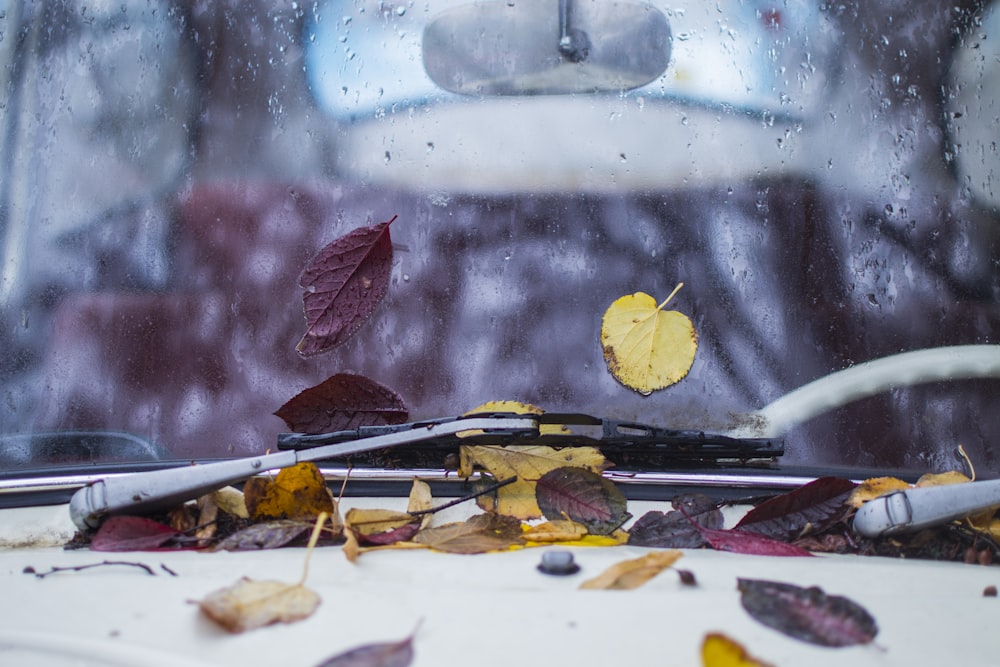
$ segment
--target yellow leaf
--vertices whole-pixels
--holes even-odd
[[[213,592],[198,604],[201,611],[231,633],[238,633],[276,623],[289,623],[308,618],[320,604],[320,595],[300,584],[289,584],[277,581],[259,581],[243,578],[233,585]]]
[[[770,665],[750,655],[741,644],[720,633],[710,633],[705,636],[702,646],[702,657],[703,667],[771,667]]]
[[[937,486],[968,482],[972,480],[966,475],[957,471],[949,471],[942,473],[928,473],[920,477],[914,486],[898,478],[888,477],[883,477],[867,479],[855,488],[847,499],[847,504],[855,508],[859,508],[863,504],[868,501],[895,491],[909,489],[915,487]]]
[[[430,485],[421,480],[414,479],[412,484],[407,507],[407,512],[418,512],[433,509],[433,500]],[[420,519],[422,528],[428,527],[434,517],[433,513],[422,514]]]
[[[523,536],[528,542],[541,543],[574,541],[580,540],[587,535],[587,528],[583,525],[570,520],[559,520],[547,522],[530,527],[525,530]]]
[[[534,405],[516,401],[502,400],[498,401],[490,401],[480,405],[464,414],[469,415],[481,413],[505,413],[535,415],[540,415],[544,413],[543,409]],[[539,428],[540,435],[548,435],[566,433],[571,432],[565,425],[553,424],[542,424]],[[482,434],[482,430],[469,430],[458,433],[459,438]]]
[[[678,550],[667,550],[663,551],[654,551],[638,558],[619,562],[609,568],[596,577],[583,582],[580,586],[581,589],[619,590],[630,590],[641,586],[667,568],[682,556],[682,552]]]
[[[618,298],[605,312],[602,323],[601,342],[608,367],[613,376],[624,385],[646,395],[675,383],[684,378],[692,366],[696,354],[698,338],[691,319],[679,312],[662,310],[683,284],[682,282],[663,303],[659,304],[648,294],[640,292]]]
[[[460,449],[459,476],[466,477],[471,475],[475,466],[482,467],[499,480],[516,477],[516,481],[497,490],[496,504],[492,507],[492,497],[482,496],[476,500],[483,509],[523,519],[540,518],[542,514],[535,498],[535,482],[550,470],[567,466],[583,467],[598,474],[608,467],[608,462],[598,449],[591,447],[569,447],[560,449],[544,446],[527,445],[521,446],[497,446],[491,445],[469,446],[462,445]]]
[[[265,477],[255,477],[248,480],[244,487],[244,497],[250,517],[256,520],[263,519],[314,519],[324,512],[331,515],[336,512],[332,495],[327,488],[325,480],[315,464],[306,462],[280,470],[273,480]]]
[[[921,476],[915,484],[916,487],[938,486],[970,482],[971,480],[968,476],[960,472],[952,470],[941,473],[928,473]]]
[[[903,490],[911,488],[909,484],[902,480],[890,477],[881,477],[879,478],[871,478],[864,481],[854,489],[846,501],[851,507],[858,508],[866,502],[873,499],[897,490]]]

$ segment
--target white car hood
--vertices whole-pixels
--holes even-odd
[[[399,640],[414,632],[415,665],[605,664],[626,665],[700,665],[700,646],[707,632],[722,632],[745,646],[755,657],[776,665],[845,665],[995,664],[1000,638],[994,627],[999,600],[982,595],[985,587],[1000,585],[1000,569],[978,565],[829,555],[801,558],[750,556],[707,550],[687,550],[673,568],[693,572],[698,585],[684,586],[675,572],[665,571],[644,586],[632,591],[579,591],[579,584],[617,562],[647,553],[649,549],[628,546],[571,548],[582,572],[570,577],[546,576],[537,570],[543,548],[467,556],[419,550],[391,550],[365,553],[352,565],[338,547],[318,548],[312,555],[306,584],[323,598],[318,610],[308,620],[231,635],[201,614],[195,602],[243,577],[295,583],[302,574],[304,548],[239,553],[145,552],[114,554],[23,546],[0,549],[0,577],[5,603],[0,610],[0,663],[26,665],[315,665],[333,655],[361,644]],[[741,607],[736,578],[764,579],[818,587],[861,603],[875,618],[880,629],[873,645],[837,649],[819,647],[789,638],[757,622]],[[59,540],[73,532],[65,507],[4,510],[0,519],[7,545],[14,542],[12,530],[29,525]],[[108,566],[38,578],[24,571],[28,566],[38,572],[104,561],[142,562],[154,570],[153,577],[137,567]],[[351,499],[354,504],[392,508],[400,499]],[[629,509],[641,512],[654,505],[634,502]]]

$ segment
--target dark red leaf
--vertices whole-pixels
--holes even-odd
[[[699,527],[699,531],[705,539],[714,549],[752,555],[759,555],[789,557],[809,557],[814,555],[810,552],[795,545],[765,537],[751,532],[737,529],[723,530],[708,529]]]
[[[421,527],[421,523],[418,519],[413,522],[396,528],[378,533],[369,534],[355,533],[360,546],[383,546],[409,540],[414,537]]]
[[[839,647],[871,643],[878,632],[877,623],[864,607],[845,597],[828,595],[818,587],[805,588],[785,583],[740,578],[738,582],[743,608],[756,620],[791,637],[814,644],[830,647]]]
[[[735,527],[779,540],[790,541],[809,534],[822,532],[842,519],[850,508],[844,503],[856,485],[850,480],[834,477],[823,477],[790,492],[769,499],[746,514]]]
[[[695,522],[682,507],[681,511],[695,528],[709,544],[714,549],[750,555],[759,555],[789,557],[803,557],[814,556],[809,552],[794,545],[772,539],[750,532],[737,529],[722,530],[705,528]]]
[[[562,467],[551,470],[538,479],[536,485],[536,500],[543,514],[550,520],[570,519],[585,526],[591,534],[600,535],[609,534],[622,525],[630,516],[626,510],[627,500],[613,482],[587,469],[576,467]]]
[[[162,550],[166,545],[182,535],[171,527],[143,517],[127,516],[112,516],[104,521],[92,539],[90,545],[91,550],[110,552]]]
[[[396,424],[405,422],[409,414],[401,398],[392,390],[363,376],[343,373],[334,375],[320,384],[302,391],[279,408],[274,414],[284,420],[290,430],[300,433],[315,434],[354,429],[360,426]]]
[[[331,657],[321,663],[316,667],[406,667],[412,663],[414,655],[411,636],[397,642],[375,643],[361,646]]]
[[[296,348],[301,355],[310,356],[327,351],[341,344],[361,327],[387,292],[393,256],[389,225],[396,219],[395,215],[390,221],[356,229],[328,244],[308,263],[299,280],[305,291],[302,299],[308,328]]]
[[[628,543],[631,545],[664,548],[699,548],[707,545],[706,541],[688,518],[689,517],[705,528],[720,529],[723,525],[723,516],[713,500],[706,495],[694,493],[680,496],[673,500],[674,507],[684,507],[684,512],[676,510],[666,513],[655,511],[649,511],[635,522],[630,529]]]

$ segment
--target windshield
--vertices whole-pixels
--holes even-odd
[[[803,1],[693,3],[454,1],[136,2],[0,2],[0,155],[0,465],[7,468],[107,461],[228,457],[266,452],[291,425],[276,414],[294,396],[335,376],[362,376],[391,394],[396,416],[412,420],[460,414],[492,400],[516,400],[559,412],[579,412],[667,427],[727,433],[751,423],[763,407],[819,377],[889,355],[944,346],[993,344],[1000,325],[996,121],[1000,76],[994,49],[1000,28],[991,8],[977,3],[816,3]],[[982,474],[1000,473],[998,379],[958,377],[915,384],[903,376],[886,390],[788,426],[783,463],[930,470],[953,468],[960,444]],[[658,306],[682,283],[665,308],[689,317],[697,341],[693,360],[670,386],[638,390],[612,372],[603,331],[606,311],[620,297],[646,292]],[[310,325],[302,300],[319,289],[303,272],[326,244],[392,219],[378,243],[384,296],[355,269],[359,290],[344,340],[320,349],[303,348]],[[385,405],[348,388],[360,423]]]

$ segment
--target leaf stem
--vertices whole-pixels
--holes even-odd
[[[25,568],[24,573],[33,574],[38,578],[43,578],[50,575],[61,572],[77,572],[97,567],[108,566],[127,566],[140,568],[148,574],[152,576],[156,576],[155,571],[149,566],[143,563],[127,561],[114,561],[106,560],[101,562],[86,564],[77,566],[53,567],[48,571],[44,572],[38,572],[31,568]],[[167,570],[174,576],[178,576],[174,572]]]
[[[513,476],[494,483],[469,495],[456,499],[435,507],[421,510],[407,511],[409,515],[416,517],[434,513],[451,507],[486,494],[493,492],[500,488],[516,482],[518,478]]]
[[[683,286],[684,284],[683,282],[679,282],[672,292],[670,294],[657,308],[658,311],[663,309],[667,304],[677,293]]]
[[[326,512],[321,512],[317,518],[312,530],[312,532],[307,547],[307,551],[304,562],[302,576],[297,585],[303,585],[307,579],[310,559],[322,529],[327,520],[331,515]]]

